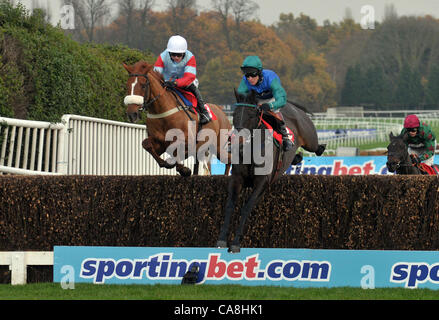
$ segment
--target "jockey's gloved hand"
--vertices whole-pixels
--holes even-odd
[[[419,165],[421,162],[421,161],[418,155],[414,154],[410,154],[411,159],[413,164],[415,165]]]
[[[165,81],[165,87],[167,87],[172,88],[177,86],[176,80],[167,80],[169,81]]]
[[[260,107],[259,106],[260,110],[265,111],[270,111],[271,109],[269,104],[267,103],[263,103]]]

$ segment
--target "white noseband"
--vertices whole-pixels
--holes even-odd
[[[140,106],[144,104],[144,98],[143,96],[135,95],[129,95],[124,98],[124,104],[127,105],[133,104],[137,105],[141,105]]]

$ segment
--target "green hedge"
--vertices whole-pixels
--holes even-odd
[[[3,116],[45,121],[58,122],[63,114],[69,113],[122,121],[126,120],[123,98],[126,92],[127,73],[122,66],[122,62],[131,63],[142,59],[150,62],[154,61],[151,54],[134,50],[124,46],[117,46],[86,44],[80,44],[64,34],[63,30],[46,23],[41,12],[37,10],[31,15],[20,5],[13,7],[6,2],[0,0],[0,115]]]
[[[219,176],[190,178],[158,176],[77,176],[39,177],[5,176],[0,178],[0,250],[52,250],[54,245],[127,246],[181,246],[210,247],[215,246],[223,216],[228,177]],[[361,249],[439,250],[439,203],[438,199],[439,181],[436,177],[378,176],[299,176],[283,176],[276,184],[272,185],[249,219],[242,247]],[[237,222],[236,216],[232,223],[235,227]]]

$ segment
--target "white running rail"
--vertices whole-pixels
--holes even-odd
[[[23,120],[0,117],[0,172],[12,174],[73,175],[177,175],[176,169],[160,168],[151,155],[142,148],[142,142],[147,136],[146,126],[142,125],[74,115],[64,115],[60,123],[55,124],[47,122]],[[190,158],[183,163],[192,169],[194,160]]]
[[[27,283],[27,265],[46,265],[50,266],[54,264],[53,251],[44,251],[40,252],[28,251],[25,252],[21,251],[2,251],[0,254],[0,265],[8,265],[11,272],[11,285],[22,285]]]

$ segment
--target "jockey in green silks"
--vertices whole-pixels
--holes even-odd
[[[401,136],[402,135],[407,133],[407,137],[406,144],[408,147],[408,152],[412,155],[416,155],[411,159],[419,164],[421,162],[422,162],[430,166],[434,165],[434,159],[436,144],[436,138],[430,126],[424,122],[421,123],[419,119],[416,115],[412,114],[406,117],[404,121],[404,127],[401,132]]]
[[[268,111],[272,111],[277,115],[279,123],[279,131],[283,138],[283,149],[286,151],[290,150],[293,146],[293,144],[289,137],[283,117],[280,111],[287,103],[287,96],[286,92],[282,86],[280,79],[274,71],[266,69],[263,69],[262,62],[258,56],[248,56],[245,59],[241,67],[244,75],[238,88],[238,93],[240,94],[247,95],[252,90],[256,91],[259,103],[258,104],[261,110]]]

